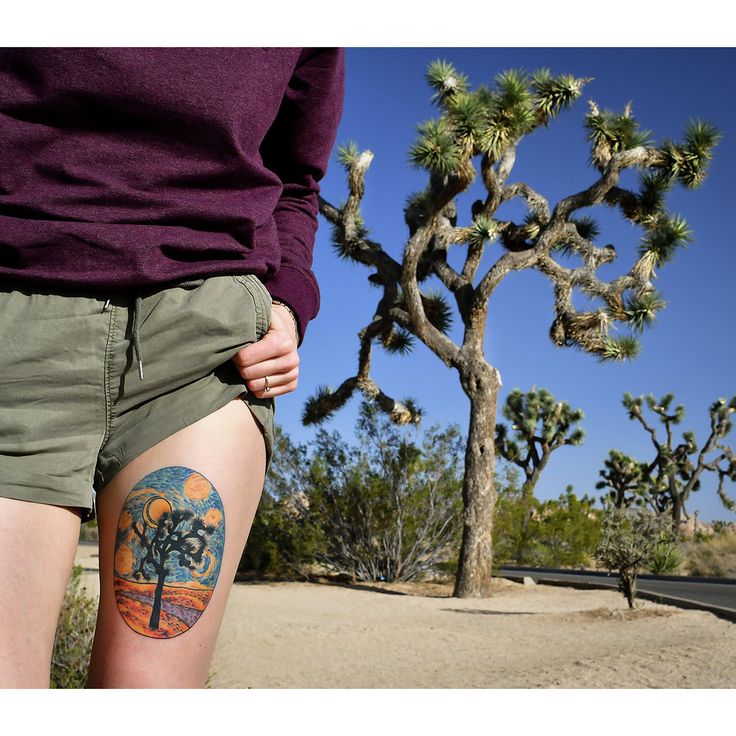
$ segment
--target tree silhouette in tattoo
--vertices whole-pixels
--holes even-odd
[[[174,556],[178,556],[177,562],[180,567],[192,571],[197,569],[203,564],[203,557],[216,526],[205,523],[204,519],[197,516],[189,509],[173,509],[161,512],[155,519],[155,525],[145,523],[147,518],[144,508],[144,524],[133,523],[132,528],[140,541],[144,554],[134,573],[136,577],[148,578],[148,570],[152,571],[152,577],[157,580],[149,627],[152,631],[159,627],[162,596],[166,579],[172,572],[168,564]],[[151,532],[150,538],[148,534],[149,528]]]

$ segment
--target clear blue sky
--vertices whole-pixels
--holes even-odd
[[[424,186],[425,173],[408,166],[407,152],[416,137],[416,123],[437,116],[424,75],[431,60],[445,58],[469,77],[471,89],[482,83],[492,86],[495,75],[514,66],[592,78],[577,103],[549,126],[521,142],[510,181],[523,180],[548,198],[550,205],[592,183],[597,173],[587,163],[589,152],[583,121],[590,97],[601,107],[621,111],[631,99],[635,116],[656,141],[681,138],[689,117],[713,122],[723,132],[706,181],[698,190],[686,190],[678,185],[668,196],[669,211],[684,215],[696,240],[658,272],[657,287],[669,304],[643,338],[641,356],[632,362],[601,365],[592,356],[553,346],[547,335],[553,315],[551,285],[536,271],[510,275],[491,300],[485,346],[487,358],[500,371],[503,383],[501,402],[512,388],[544,387],[585,412],[586,441],[582,447],[560,449],[551,460],[536,490],[539,499],[556,498],[570,482],[578,494],[592,493],[608,449],[617,448],[645,461],[653,456],[647,433],[627,417],[620,400],[625,390],[634,394],[671,392],[687,408],[683,428],[692,429],[701,443],[708,432],[708,407],[715,398],[736,394],[732,318],[736,301],[732,284],[736,261],[729,221],[733,210],[736,114],[730,92],[736,67],[735,50],[712,48],[348,48],[345,110],[335,145],[355,140],[361,150],[369,149],[376,155],[367,176],[362,210],[372,235],[395,258],[400,260],[407,234],[402,211],[406,196]],[[370,268],[338,259],[329,240],[329,224],[321,217],[313,267],[321,288],[321,310],[301,348],[300,382],[297,392],[279,398],[276,420],[297,442],[308,442],[318,430],[300,424],[304,401],[321,383],[336,387],[357,368],[358,331],[371,320],[379,292],[367,280]],[[458,423],[466,435],[470,404],[459,386],[458,376],[419,342],[410,357],[390,356],[374,345],[372,375],[386,393],[397,398],[412,395],[426,411],[424,425]],[[630,267],[642,232],[612,210],[602,207],[586,210],[603,226],[599,244],[614,243],[620,261],[598,272],[609,280]],[[735,519],[715,495],[715,479],[709,475],[687,506],[689,512],[699,509],[701,520]],[[358,394],[323,427],[341,432],[352,442],[360,399]],[[334,155],[321,194],[336,205],[347,193],[344,171]],[[458,202],[458,224],[469,223],[469,203],[483,194],[478,181]],[[501,250],[491,245],[479,269],[478,279]],[[522,208],[516,204],[498,215],[521,220]],[[460,268],[464,249],[458,245],[449,262]],[[459,344],[462,323],[456,314],[451,336]],[[621,184],[633,187],[638,175],[627,171]],[[425,286],[445,290],[434,277]],[[736,486],[726,484],[730,495],[736,498]]]

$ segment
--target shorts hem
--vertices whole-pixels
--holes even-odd
[[[3,479],[0,489],[0,496],[13,499],[57,506],[68,506],[82,508],[81,522],[85,523],[95,518],[95,504],[92,489],[88,492],[80,491],[76,483],[72,489],[71,484],[61,483],[61,490],[49,486],[51,478],[46,476],[41,476],[45,485],[41,485],[28,478],[14,477],[0,470]]]
[[[264,422],[244,395],[248,393],[247,387],[241,384],[220,384],[216,398],[198,403],[188,399],[186,413],[170,415],[169,421],[163,423],[159,418],[149,420],[149,431],[143,431],[139,428],[133,429],[135,440],[127,436],[111,446],[109,453],[100,452],[94,486],[98,492],[103,488],[127,465],[155,445],[184,428],[193,424],[227,405],[232,400],[241,397],[250,410],[263,434],[266,447],[266,473],[268,472],[273,452],[271,437],[273,429],[264,426]],[[121,455],[116,453],[116,444],[123,445],[125,452]]]

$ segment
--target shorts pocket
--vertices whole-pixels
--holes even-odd
[[[271,321],[272,303],[272,298],[265,286],[257,276],[249,273],[250,274],[237,274],[232,277],[247,290],[253,300],[256,314],[256,341],[260,340],[267,332],[270,326]]]

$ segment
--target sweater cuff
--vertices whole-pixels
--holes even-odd
[[[273,298],[282,301],[290,307],[296,316],[299,335],[297,347],[301,347],[307,328],[308,322],[317,315],[320,305],[320,293],[316,280],[313,275],[283,262],[278,272],[269,280],[263,283]]]

